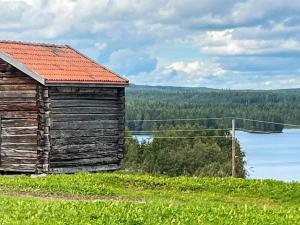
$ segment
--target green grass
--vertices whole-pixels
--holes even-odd
[[[300,183],[287,183],[269,180],[247,180],[227,178],[190,178],[184,177],[172,178],[119,172],[117,173],[104,173],[65,175],[52,175],[35,179],[25,176],[0,176],[0,216],[0,224],[240,224],[300,224]]]

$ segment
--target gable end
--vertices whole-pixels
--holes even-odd
[[[45,85],[45,79],[41,76],[35,72],[31,70],[27,67],[18,61],[16,60],[8,54],[1,52],[0,53],[0,58],[11,65],[18,69],[38,82],[44,85]]]

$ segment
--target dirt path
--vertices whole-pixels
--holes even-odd
[[[85,196],[81,195],[61,194],[55,194],[36,192],[25,191],[7,190],[0,190],[0,195],[5,196],[23,197],[43,200],[58,201],[73,201],[94,202],[124,202],[141,203],[145,203],[145,199],[140,199],[130,198],[122,196]]]

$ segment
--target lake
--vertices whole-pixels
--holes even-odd
[[[283,133],[261,134],[249,133],[238,131],[236,135],[243,149],[246,153],[247,168],[250,178],[261,178],[265,179],[267,178],[288,181],[297,180],[295,181],[300,181],[300,129],[284,129]]]
[[[237,131],[236,135],[242,148],[246,152],[247,170],[250,178],[273,179],[288,181],[300,181],[300,129],[286,129],[281,133],[263,134],[249,133],[241,131]],[[147,135],[137,135],[138,141],[147,140],[151,141],[151,136]]]

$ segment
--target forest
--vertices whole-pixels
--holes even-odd
[[[300,124],[300,89],[280,90],[221,90],[197,87],[197,88],[131,85],[126,91],[126,120],[127,124],[126,151],[123,168],[127,170],[174,176],[184,175],[189,176],[231,176],[231,136],[232,118],[236,118],[236,129],[251,132],[282,132],[283,128],[290,128],[282,124]],[[244,178],[248,175],[245,169],[245,155],[237,141],[236,145],[237,151],[238,177]],[[130,135],[147,134],[153,137],[153,141],[140,143]],[[275,122],[276,123],[263,123],[247,119]],[[188,137],[180,139],[176,137]]]
[[[126,115],[127,125],[130,131],[152,130],[157,129],[162,125],[192,124],[199,125],[209,128],[231,128],[231,117],[269,121],[279,123],[300,124],[300,89],[274,90],[226,90],[197,87],[194,88],[182,87],[148,86],[132,85],[126,91]],[[284,126],[280,124],[270,124],[237,119],[236,123],[236,127],[241,130],[245,130],[251,132],[281,132]],[[225,118],[223,119],[179,121],[172,121],[172,119],[179,119],[205,118]],[[167,121],[142,121],[144,120],[169,120]]]

